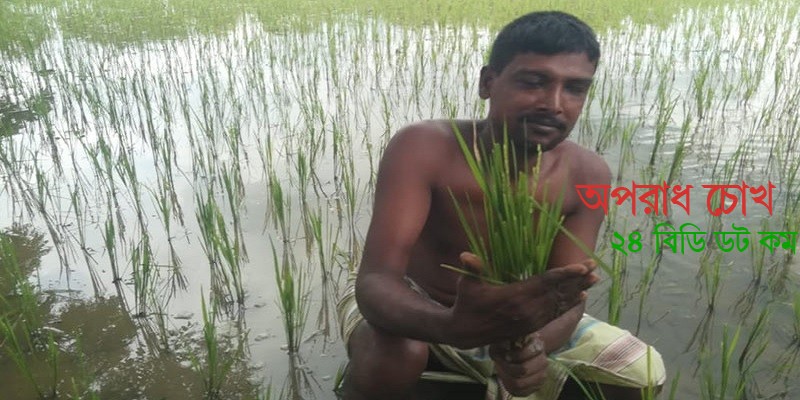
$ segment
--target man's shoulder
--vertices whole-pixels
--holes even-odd
[[[457,148],[454,135],[453,121],[447,120],[426,120],[417,122],[407,125],[396,132],[387,146],[387,150],[405,152],[412,152],[419,157],[434,156],[438,158],[443,156]],[[458,120],[454,123],[459,124]]]
[[[610,182],[611,176],[610,168],[603,157],[597,153],[572,141],[567,140],[563,142],[560,149],[562,152],[561,157],[566,160],[569,160],[571,175],[576,184],[586,183],[587,184],[605,184]]]
[[[434,142],[452,138],[453,133],[452,122],[448,120],[424,120],[409,124],[397,131],[393,137],[393,141],[398,140],[420,140]]]

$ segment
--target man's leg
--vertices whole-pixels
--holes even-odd
[[[576,400],[597,399],[642,400],[642,389],[586,382],[583,383],[583,388],[570,377],[565,384],[558,400]],[[659,385],[654,392],[658,393],[661,387]],[[587,396],[584,390],[588,390],[590,395]]]
[[[567,367],[572,371],[558,398],[562,400],[586,399],[583,389],[589,390],[592,395],[587,398],[622,399],[642,399],[642,390],[652,390],[658,393],[666,378],[665,368],[660,354],[653,348],[634,336],[629,332],[585,315],[567,346],[552,355],[562,366],[553,370],[563,379]],[[583,388],[574,380],[579,379]]]
[[[406,338],[390,335],[362,320],[352,333],[348,345],[350,368],[344,384],[344,400],[403,399],[412,399],[415,387],[428,362],[428,344]]]

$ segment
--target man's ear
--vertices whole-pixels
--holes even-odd
[[[490,66],[486,65],[481,68],[479,82],[479,95],[482,99],[487,100],[490,96],[490,88],[496,75],[494,71]]]

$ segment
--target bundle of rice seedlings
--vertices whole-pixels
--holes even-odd
[[[542,273],[547,269],[553,243],[559,232],[564,230],[562,213],[563,191],[556,202],[538,201],[534,195],[539,190],[540,152],[536,155],[537,163],[529,172],[518,166],[526,160],[517,160],[517,154],[505,131],[501,141],[497,142],[488,150],[474,142],[471,149],[460,132],[454,127],[458,141],[468,164],[484,196],[483,204],[487,233],[486,238],[474,227],[479,226],[475,213],[466,214],[451,191],[459,218],[469,242],[470,251],[476,254],[484,263],[480,278],[497,284],[517,282]],[[442,266],[468,274],[472,273],[447,265]],[[543,189],[543,197],[547,198],[547,191]]]

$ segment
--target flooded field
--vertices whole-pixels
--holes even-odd
[[[517,1],[501,8],[477,2],[471,10],[442,1],[408,12],[401,2],[382,10],[379,3],[327,0],[316,5],[273,3],[199,7],[181,1],[136,2],[141,9],[113,0],[44,1],[14,0],[0,5],[0,336],[0,385],[3,398],[193,399],[198,398],[333,399],[346,359],[334,306],[349,274],[357,268],[370,215],[377,163],[392,133],[408,123],[427,118],[483,118],[486,107],[477,97],[477,76],[498,27],[531,9]],[[590,293],[590,313],[635,332],[662,352],[669,376],[662,399],[800,399],[800,265],[795,255],[800,219],[800,147],[800,4],[776,1],[715,3],[686,1],[655,10],[625,5],[542,4],[578,14],[596,28],[603,50],[595,84],[571,139],[602,154],[614,173],[612,187],[693,185],[684,209],[672,202],[666,212],[646,213],[644,205],[611,200],[597,251],[612,270]],[[705,245],[672,250],[658,233],[682,229],[698,232]],[[732,185],[726,197],[704,185]]]

